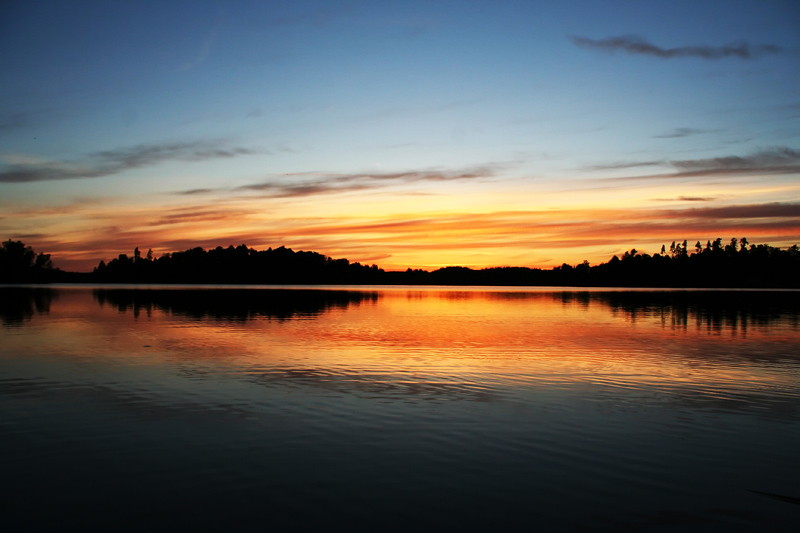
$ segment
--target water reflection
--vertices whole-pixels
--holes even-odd
[[[320,392],[336,395],[351,395],[362,399],[415,402],[439,402],[462,401],[487,402],[497,399],[497,393],[492,387],[459,377],[445,376],[423,376],[416,370],[406,371],[390,368],[384,370],[349,368],[292,367],[284,368],[278,367],[267,370],[252,370],[248,372],[248,381],[270,388],[287,389],[298,389],[312,387]]]
[[[625,290],[615,291],[491,290],[413,290],[359,289],[339,290],[288,288],[196,288],[94,288],[92,293],[100,308],[108,306],[137,317],[143,312],[148,316],[156,309],[171,314],[199,320],[205,319],[244,322],[259,317],[281,320],[319,317],[332,310],[343,310],[365,304],[374,305],[383,297],[400,295],[409,301],[499,301],[514,305],[541,302],[554,302],[585,309],[595,306],[634,321],[655,318],[674,327],[686,328],[693,325],[700,329],[746,333],[752,326],[764,326],[779,322],[794,329],[800,328],[800,291],[733,291]],[[5,326],[18,325],[38,314],[49,314],[52,303],[65,291],[79,290],[74,288],[4,287],[0,289],[0,319]]]
[[[374,304],[378,299],[378,292],[370,292],[339,290],[288,289],[207,289],[201,288],[187,289],[112,289],[100,288],[93,291],[94,297],[101,307],[108,305],[117,308],[119,312],[132,312],[136,318],[143,310],[149,317],[154,309],[198,320],[207,318],[220,321],[245,321],[258,317],[264,317],[280,320],[315,317],[334,309],[345,309],[365,303]]]
[[[4,326],[12,327],[20,325],[37,314],[48,314],[52,303],[58,296],[58,292],[50,288],[12,287],[0,287],[0,320]]]
[[[649,292],[628,291],[624,292],[589,293],[591,300],[599,301],[613,311],[625,313],[632,320],[643,317],[659,317],[670,320],[673,325],[687,327],[691,322],[700,328],[747,332],[748,327],[754,325],[765,326],[771,323],[783,322],[797,329],[800,316],[800,293],[793,291],[669,291]]]
[[[166,530],[416,530],[582,530],[790,530],[797,518],[795,506],[759,493],[796,495],[800,469],[795,457],[800,436],[800,338],[797,293],[626,291],[383,289],[103,289],[16,290],[2,293],[0,345],[0,468],[14,484],[5,501],[14,513],[3,522],[11,530],[147,530],[156,521]]]
[[[514,301],[547,299],[587,309],[592,305],[599,305],[615,313],[621,313],[631,320],[656,317],[664,320],[675,326],[687,326],[693,323],[698,327],[709,329],[746,332],[750,325],[764,326],[776,322],[783,322],[794,328],[800,327],[800,291],[772,291],[664,290],[660,291],[644,290],[630,290],[608,291],[595,291],[523,292],[487,292],[489,298]]]

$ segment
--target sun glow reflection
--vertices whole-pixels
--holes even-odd
[[[203,372],[203,367],[250,377],[288,375],[307,383],[359,382],[416,384],[457,383],[487,392],[499,384],[525,386],[536,383],[554,385],[581,382],[583,386],[655,388],[706,387],[710,392],[723,384],[747,388],[767,380],[785,381],[787,377],[776,377],[746,348],[751,343],[793,346],[800,328],[797,318],[770,317],[716,308],[702,309],[639,302],[623,293],[495,290],[452,290],[403,288],[367,293],[328,291],[336,299],[286,308],[270,308],[271,291],[263,292],[264,306],[244,310],[236,316],[214,307],[220,293],[211,288],[203,292],[206,304],[180,307],[181,291],[162,291],[138,303],[135,298],[149,291],[103,292],[101,308],[85,291],[63,290],[48,309],[52,331],[40,341],[62,357],[114,359],[114,352],[103,346],[89,347],[63,340],[91,335],[142,357],[136,364],[157,364],[162,357],[185,366],[188,372]],[[292,290],[280,297],[292,299]]]

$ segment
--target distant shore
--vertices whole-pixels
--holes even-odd
[[[53,267],[49,255],[36,253],[18,241],[5,241],[0,258],[0,283],[51,283],[237,285],[330,285],[513,286],[684,288],[762,288],[767,289],[800,288],[800,250],[797,245],[785,250],[764,244],[752,244],[734,239],[726,246],[718,239],[703,246],[698,241],[691,250],[686,242],[662,247],[661,253],[650,255],[633,249],[604,263],[592,265],[585,261],[577,265],[564,264],[550,269],[508,266],[478,269],[456,266],[446,267],[431,271],[410,268],[404,271],[386,271],[375,265],[364,265],[344,259],[334,259],[315,252],[294,250],[282,247],[260,251],[243,246],[205,250],[200,248],[165,254],[156,259],[150,251],[143,256],[137,247],[132,257],[122,253],[107,264],[102,260],[91,273],[66,272]]]

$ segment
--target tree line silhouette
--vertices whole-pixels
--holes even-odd
[[[334,259],[315,252],[302,251],[296,252],[286,247],[258,251],[243,244],[237,247],[218,247],[207,251],[199,247],[180,252],[167,253],[156,259],[150,250],[143,258],[137,246],[132,257],[124,254],[106,264],[102,260],[93,272],[93,278],[100,282],[127,283],[208,283],[231,284],[367,284],[380,283],[379,275],[383,272],[376,265],[368,266],[350,262],[346,259]]]
[[[31,246],[27,246],[20,241],[14,241],[10,239],[2,243],[0,250],[0,283],[42,283],[52,281],[54,272],[58,270],[53,267],[50,254],[36,253]]]
[[[132,256],[122,254],[107,263],[101,261],[91,274],[63,272],[53,267],[48,254],[38,254],[18,241],[4,241],[0,257],[0,283],[66,282],[169,284],[275,284],[436,285],[652,287],[699,287],[800,288],[800,249],[795,245],[785,250],[765,244],[750,244],[745,238],[725,244],[719,238],[704,245],[698,242],[692,247],[685,241],[662,247],[660,252],[650,255],[631,248],[620,257],[615,255],[607,262],[592,266],[586,261],[575,266],[565,263],[549,270],[524,267],[497,267],[478,269],[455,266],[430,271],[410,268],[405,271],[385,271],[376,265],[363,265],[309,251],[296,252],[283,246],[260,251],[241,245],[205,250],[199,247],[180,252],[166,253],[155,259],[151,249],[143,256],[137,247]]]

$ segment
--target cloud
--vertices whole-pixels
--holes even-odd
[[[176,194],[185,195],[192,195],[207,194],[215,191],[214,189],[206,188],[197,188],[199,189],[194,189],[182,191]]]
[[[253,150],[239,147],[225,147],[223,142],[202,141],[142,144],[136,146],[96,152],[87,155],[82,162],[68,161],[57,162],[33,160],[26,161],[20,156],[6,156],[6,160],[13,162],[0,172],[0,183],[20,183],[72,179],[94,178],[114,175],[126,170],[150,166],[173,160],[194,162],[212,159],[237,157],[257,153]]]
[[[669,133],[658,135],[653,136],[653,138],[680,138],[701,134],[718,132],[720,130],[707,130],[691,128],[677,128]]]
[[[42,239],[46,237],[46,235],[41,233],[30,233],[28,234],[22,234],[16,235],[10,240],[20,240],[24,242],[38,239]]]
[[[0,131],[12,131],[24,127],[27,123],[31,113],[19,112],[15,112],[13,113],[6,113],[0,114]]]
[[[711,207],[686,210],[681,213],[683,216],[695,218],[732,219],[773,218],[796,218],[800,223],[800,204],[796,203],[767,203],[765,204],[756,204],[738,205],[719,207]]]
[[[228,210],[198,210],[194,208],[178,210],[179,211],[161,217],[157,220],[147,223],[148,226],[163,226],[167,225],[206,222],[214,222],[238,220],[240,221],[250,213],[239,210],[235,212]]]
[[[672,201],[695,202],[708,202],[716,200],[716,197],[698,197],[680,196],[676,198],[655,198],[651,201]]]
[[[216,30],[212,30],[205,39],[199,51],[193,60],[185,63],[177,71],[187,71],[205,62],[216,40],[217,34]]]
[[[622,162],[599,165],[595,165],[584,167],[587,170],[621,170],[640,167],[651,166],[660,166],[667,163],[664,161],[643,161],[639,162],[633,161],[635,162]]]
[[[681,196],[677,199],[680,201],[699,202],[707,202],[712,201],[716,199],[715,197],[693,197]]]
[[[571,41],[578,47],[605,51],[612,53],[622,51],[632,54],[653,56],[666,59],[691,57],[712,60],[733,57],[743,59],[754,59],[764,55],[781,53],[784,49],[775,45],[753,45],[743,42],[730,44],[722,46],[709,46],[705,45],[670,48],[662,48],[649,43],[640,37],[633,35],[596,40],[577,36],[570,37]]]
[[[768,150],[764,150],[745,157],[731,156],[706,159],[671,161],[670,164],[678,170],[677,176],[693,176],[712,175],[728,173],[753,173],[757,172],[782,174],[800,172],[800,151],[785,147],[779,147]]]
[[[493,177],[500,165],[489,165],[453,171],[435,170],[421,170],[393,173],[364,173],[342,174],[306,173],[290,174],[285,176],[315,176],[300,182],[287,182],[283,180],[273,180],[242,186],[236,190],[266,192],[270,197],[283,198],[347,192],[376,188],[381,186],[422,182],[438,182],[464,180],[470,180]]]
[[[368,187],[366,185],[354,184],[347,186],[335,186],[323,183],[293,184],[287,184],[275,182],[265,182],[241,187],[240,190],[247,190],[267,192],[269,197],[280,198],[301,197],[322,194],[346,192],[362,190]]]
[[[156,144],[144,144],[133,147],[107,151],[103,151],[90,154],[90,158],[97,160],[101,165],[105,165],[111,168],[120,168],[121,170],[155,164],[169,160],[198,161],[219,158],[230,158],[242,155],[248,155],[256,153],[250,149],[240,148],[221,148],[218,143],[203,141]]]
[[[729,175],[782,174],[793,174],[800,173],[800,151],[786,147],[776,147],[757,152],[747,156],[728,156],[714,158],[660,162],[627,163],[616,165],[587,167],[592,170],[620,169],[657,164],[663,164],[673,167],[674,172],[657,174],[623,177],[605,178],[609,181],[624,181],[650,179],[697,177]]]
[[[44,217],[81,214],[95,210],[98,206],[103,204],[104,199],[98,198],[75,198],[66,203],[51,205],[36,205],[24,204],[17,209],[11,211],[12,216],[19,218]]]

